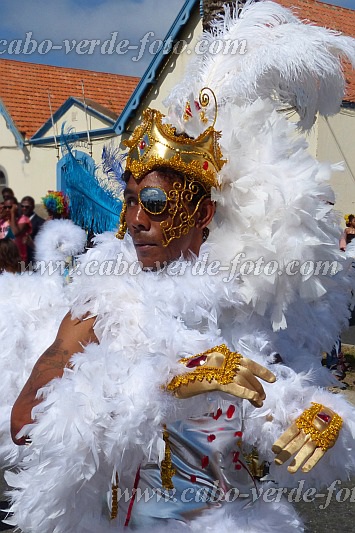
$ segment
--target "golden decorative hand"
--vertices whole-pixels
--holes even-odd
[[[244,357],[238,353],[230,351],[226,345],[222,344],[211,349],[201,354],[188,358],[181,359],[181,362],[187,367],[193,369],[191,372],[182,374],[173,378],[166,388],[180,398],[186,398],[207,392],[216,391],[220,391],[228,393],[240,398],[247,399],[256,407],[261,407],[265,398],[265,392],[260,382],[256,378],[272,383],[276,380],[275,375],[266,368],[251,360]]]
[[[300,467],[303,472],[309,472],[318,462],[323,457],[327,450],[334,445],[338,437],[342,424],[342,418],[330,409],[319,404],[313,404],[310,408],[303,412],[301,416],[289,427],[273,445],[272,450],[276,454],[275,463],[282,466],[292,455],[296,455],[287,470],[291,473],[295,473]]]

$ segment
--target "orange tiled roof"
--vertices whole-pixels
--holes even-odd
[[[306,19],[315,24],[321,26],[334,30],[339,31],[348,36],[355,37],[355,10],[345,8],[313,0],[274,0],[278,3],[286,7],[291,8],[295,15],[302,20]],[[347,82],[347,91],[344,100],[355,103],[355,71],[348,62],[344,62],[344,68],[345,78]]]
[[[52,108],[54,113],[70,96],[82,98],[81,80],[84,80],[85,97],[94,101],[115,113],[117,118],[120,114],[132,93],[140,78],[127,76],[76,69],[44,65],[5,59],[0,59],[0,97],[20,133],[28,140],[50,117],[50,113],[48,101],[48,91],[50,92]]]

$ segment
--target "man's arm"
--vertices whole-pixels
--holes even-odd
[[[345,251],[346,251],[346,240],[347,234],[346,229],[342,234],[342,235],[339,242],[339,246],[340,250]]]
[[[90,318],[85,320],[73,319],[70,314],[67,314],[61,324],[56,338],[52,345],[43,353],[36,363],[28,380],[22,390],[13,407],[11,415],[11,435],[14,442],[19,445],[25,444],[25,436],[17,439],[16,436],[23,426],[32,422],[31,412],[34,406],[38,404],[42,400],[36,398],[37,392],[54,378],[62,376],[65,368],[73,354],[79,352],[83,352],[83,347],[89,343],[94,342],[98,342],[93,329],[95,318]]]
[[[13,204],[12,207],[10,214],[10,225],[12,232],[15,237],[20,235],[26,231],[30,226],[27,222],[19,222],[17,219],[17,214],[18,208],[17,204]]]

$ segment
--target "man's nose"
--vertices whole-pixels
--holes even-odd
[[[145,212],[145,211],[140,204],[138,204],[135,210],[134,218],[133,219],[132,223],[133,227],[136,231],[139,230],[139,231],[143,230],[147,231],[150,229],[151,223],[150,219],[149,214]]]

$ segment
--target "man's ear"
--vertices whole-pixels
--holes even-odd
[[[199,207],[197,212],[197,216],[196,227],[202,229],[203,229],[209,225],[215,213],[216,209],[216,204],[209,198],[205,198],[201,203]]]

